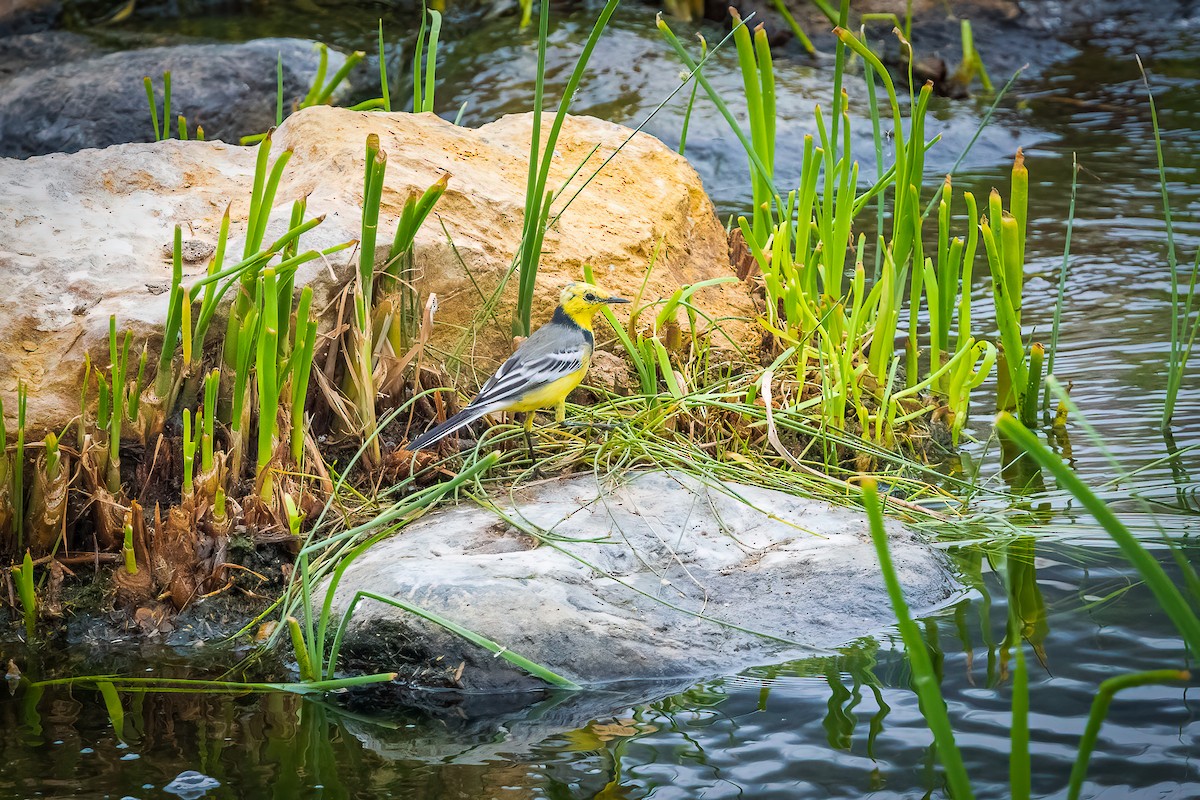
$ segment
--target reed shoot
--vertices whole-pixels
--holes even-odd
[[[123,528],[123,540],[122,551],[125,569],[128,575],[138,575],[138,570],[133,543],[133,530],[131,521],[128,518]]]
[[[17,591],[22,607],[25,636],[26,643],[33,643],[35,634],[38,611],[34,582],[34,569],[31,554],[26,550],[20,567],[11,567],[16,579]]]
[[[1167,252],[1171,286],[1171,301],[1170,348],[1168,361],[1166,393],[1160,427],[1165,430],[1171,425],[1179,391],[1200,330],[1200,313],[1195,313],[1198,298],[1197,287],[1200,276],[1200,249],[1197,250],[1186,292],[1182,292],[1169,195],[1161,132],[1153,92],[1140,57],[1135,56],[1147,95],[1153,130],[1161,196],[1167,240]]]
[[[183,411],[183,473],[182,495],[185,500],[194,496],[194,471],[197,442],[193,436],[191,410],[186,408]],[[200,427],[201,420],[197,419],[197,428]]]
[[[201,471],[206,474],[211,473],[214,467],[215,418],[220,378],[220,370],[215,368],[205,377],[204,388],[204,396],[202,417],[201,454]]]

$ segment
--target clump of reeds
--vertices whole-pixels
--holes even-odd
[[[1024,165],[1023,155],[1019,149],[1013,165],[1010,210],[1003,210],[1000,193],[993,188],[988,205],[988,216],[979,224],[992,278],[992,293],[1002,346],[999,358],[997,405],[1000,410],[1016,410],[1026,426],[1035,424],[1039,403],[1045,350],[1042,344],[1035,342],[1026,347],[1022,336],[1021,315],[1023,300],[1024,264],[1028,195],[1028,172]]]
[[[163,74],[163,104],[160,125],[160,118],[153,80],[149,77],[145,77],[143,81],[150,112],[154,141],[162,141],[170,138],[171,134],[171,72],[166,70]],[[180,113],[176,118],[177,130],[177,138],[184,141],[189,140],[189,132],[187,118]],[[203,127],[198,125],[193,134],[194,138],[201,141],[205,139]]]
[[[761,325],[780,351],[788,347],[796,381],[812,379],[819,385],[820,418],[827,428],[857,433],[888,448],[915,435],[914,425],[940,419],[956,443],[968,418],[971,392],[984,382],[997,358],[997,348],[972,333],[970,289],[977,247],[979,218],[973,196],[962,194],[970,218],[965,237],[952,234],[954,190],[948,177],[940,191],[936,244],[925,244],[923,223],[924,120],[932,88],[927,84],[909,98],[910,115],[906,125],[893,82],[880,61],[863,42],[845,29],[838,29],[840,60],[843,48],[852,50],[865,62],[869,87],[877,75],[886,88],[893,119],[893,164],[877,164],[878,180],[866,192],[858,193],[859,166],[850,153],[849,95],[837,83],[829,119],[819,105],[815,112],[816,134],[803,139],[799,187],[783,196],[774,185],[775,85],[770,48],[761,26],[751,34],[734,13],[734,36],[751,124],[747,136],[717,93],[698,74],[697,78],[744,145],[750,166],[752,214],[738,219],[739,232],[755,261],[764,301]],[[870,259],[866,237],[851,238],[855,221],[875,202],[880,220],[890,216],[891,232],[882,231]],[[661,19],[659,28],[687,67],[697,67]],[[902,355],[893,345],[907,305],[908,334]],[[870,103],[878,157],[882,158],[882,133],[875,102]],[[921,336],[918,313],[923,306],[929,314],[928,336]]]

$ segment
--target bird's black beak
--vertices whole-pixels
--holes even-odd
[[[618,297],[609,297],[604,300],[604,304],[626,304],[630,302],[630,300],[624,298]]]

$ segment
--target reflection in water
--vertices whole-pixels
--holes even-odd
[[[845,647],[838,655],[749,670],[741,676],[689,685],[628,686],[581,693],[533,694],[484,702],[479,697],[425,703],[439,712],[350,710],[288,695],[122,694],[126,742],[117,737],[99,691],[54,686],[1,699],[0,797],[88,787],[113,796],[163,796],[160,789],[188,769],[221,782],[208,796],[477,798],[508,797],[614,798],[779,797],[915,797],[940,790],[940,773],[898,640],[887,633]],[[1042,663],[1029,659],[1035,794],[1061,791],[1097,684],[1121,672],[1182,664],[1182,650],[1167,621],[1144,612],[1154,602],[1146,588],[1128,583],[1122,563],[1090,550],[1038,543],[1024,536],[995,552],[974,547],[955,554],[971,596],[925,620],[926,642],[943,675],[943,689],[971,775],[984,798],[1006,793],[1011,678],[1004,667],[1010,607]],[[1143,791],[1181,798],[1200,794],[1200,779],[1186,757],[1200,739],[1200,708],[1178,687],[1143,687],[1115,702],[1090,773],[1097,789],[1120,786],[1120,797]],[[1199,549],[1194,541],[1182,544],[1185,559],[1195,562]]]

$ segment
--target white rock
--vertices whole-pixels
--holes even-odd
[[[710,487],[680,472],[649,472],[599,481],[590,474],[517,489],[515,507],[499,500],[507,515],[551,538],[542,544],[482,507],[468,504],[434,513],[370,549],[346,570],[334,598],[335,619],[340,619],[355,591],[366,590],[397,598],[447,618],[575,682],[590,685],[629,680],[662,680],[731,674],[744,668],[824,652],[894,624],[865,517],[860,513],[758,487],[735,484]],[[465,662],[460,685],[467,690],[510,690],[532,683],[521,671],[461,638],[391,605],[365,599],[358,604],[349,628],[346,650],[355,668],[415,674],[397,658],[415,659],[434,684]],[[941,554],[903,526],[889,525],[892,556],[914,614],[943,603],[958,589]]]

